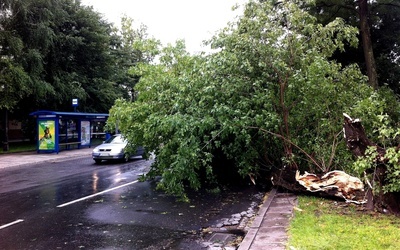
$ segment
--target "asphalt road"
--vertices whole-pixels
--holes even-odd
[[[238,191],[230,190],[217,195],[206,193],[191,193],[191,203],[176,202],[175,198],[156,190],[154,182],[139,182],[138,178],[148,171],[151,162],[139,159],[124,163],[105,163],[97,166],[90,157],[81,157],[76,159],[55,161],[36,164],[29,164],[12,168],[0,169],[0,249],[204,249],[201,231],[222,219],[245,210],[253,203],[258,190],[252,186]]]

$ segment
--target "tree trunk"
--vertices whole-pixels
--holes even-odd
[[[368,0],[358,0],[359,6],[360,29],[362,43],[368,78],[369,76],[369,83],[374,89],[378,89],[378,80],[377,76],[375,60],[373,50],[370,31],[368,21]]]
[[[382,188],[385,184],[385,181],[388,164],[386,158],[385,159],[386,150],[372,142],[367,137],[359,119],[353,119],[345,113],[344,115],[344,134],[347,146],[352,153],[357,157],[361,157],[365,155],[365,151],[368,146],[375,146],[378,154],[375,161],[375,166],[371,166],[371,169],[367,169],[366,172],[373,174],[371,186],[367,192],[367,200],[366,209],[373,210],[375,209],[383,212],[387,210],[395,214],[400,214],[400,193],[383,193]]]
[[[8,110],[6,109],[4,109],[4,117],[3,126],[2,137],[2,141],[3,151],[9,151],[8,134]]]

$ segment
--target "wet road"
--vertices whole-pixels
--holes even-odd
[[[198,193],[190,195],[191,203],[176,202],[174,198],[155,190],[155,182],[139,182],[138,178],[148,171],[151,162],[139,159],[124,163],[106,163],[96,166],[91,158],[86,157],[65,161],[57,161],[0,170],[0,249],[204,249],[201,240],[200,229],[208,227],[220,219],[235,213],[239,213],[247,208],[254,200],[255,188],[249,188],[244,191],[231,191],[216,195]]]

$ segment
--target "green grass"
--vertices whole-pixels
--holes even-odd
[[[9,145],[9,151],[3,151],[2,144],[0,150],[0,155],[3,154],[20,152],[35,151],[36,149],[36,143],[34,142],[10,142]],[[105,139],[97,139],[93,138],[91,144],[92,146],[96,146],[101,144],[104,140]]]
[[[330,250],[352,249],[357,250],[377,250],[400,249],[400,218],[394,216],[362,211],[360,206],[313,197],[303,196],[299,196],[299,202],[298,206],[302,211],[296,210],[288,231],[289,236],[288,249],[305,250],[319,249]]]
[[[102,144],[105,139],[97,138],[92,138],[91,141],[91,145],[94,146]]]
[[[7,151],[3,151],[3,145],[1,145],[0,152],[0,154],[10,153],[21,152],[32,151],[36,150],[36,144],[33,142],[10,142],[9,145],[9,150]]]

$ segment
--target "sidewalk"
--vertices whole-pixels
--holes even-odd
[[[26,152],[18,153],[12,153],[4,154],[0,155],[0,169],[22,165],[28,164],[32,164],[49,161],[55,161],[72,157],[85,157],[88,156],[89,158],[94,147],[90,148],[77,149],[65,150],[61,151],[57,154],[58,153],[38,153],[35,151]]]
[[[294,208],[297,204],[297,198],[294,194],[281,192],[275,188],[271,190],[271,191],[268,197],[259,210],[245,237],[237,250],[282,250],[286,249],[288,236],[287,234],[287,230],[290,220],[293,216],[293,212]]]
[[[267,198],[260,208],[238,249],[239,250],[282,250],[286,249],[288,236],[287,233],[287,228],[293,215],[293,209],[297,204],[297,198],[294,194],[282,192],[275,188],[272,189]],[[60,151],[59,153],[38,153],[35,151],[20,153],[13,153],[0,155],[0,170],[9,167],[15,167],[20,165],[40,163],[40,162],[57,161],[71,158],[90,157],[94,147],[89,148],[76,149]]]

